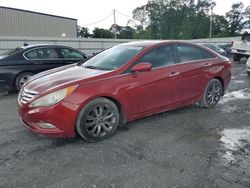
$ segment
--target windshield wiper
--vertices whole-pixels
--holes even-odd
[[[112,70],[114,69],[104,68],[95,66],[89,65],[85,66],[82,67],[92,69],[99,70]]]
[[[83,66],[84,68],[95,69],[100,69],[98,67],[89,65],[87,66]]]

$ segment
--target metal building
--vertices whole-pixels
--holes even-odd
[[[12,8],[0,6],[0,36],[18,36],[41,37],[58,37],[77,38],[77,19],[70,18],[52,15],[35,12]]]

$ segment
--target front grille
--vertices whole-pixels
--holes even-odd
[[[34,100],[34,97],[38,95],[38,92],[29,90],[24,88],[20,91],[18,99],[21,104],[25,104],[32,100],[33,98]]]

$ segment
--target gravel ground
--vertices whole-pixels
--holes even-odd
[[[0,100],[0,187],[32,187],[41,188],[48,187],[55,188],[59,187],[104,188],[112,188],[121,187],[130,188],[150,187],[154,188],[167,187],[183,188],[188,187],[220,187],[224,188],[233,187],[250,187],[250,77],[246,76],[244,64],[234,64],[232,81],[228,91],[215,109],[203,109],[195,105],[142,119],[129,124],[119,129],[113,137],[99,143],[87,143],[79,138],[71,139],[50,139],[36,135],[20,125],[16,107],[16,94],[3,95]]]

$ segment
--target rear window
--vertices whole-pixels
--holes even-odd
[[[191,61],[201,60],[205,59],[214,58],[215,56],[206,51],[205,50],[198,47],[186,44],[182,44],[184,45],[178,45],[177,48],[177,52],[180,62],[184,62]]]

